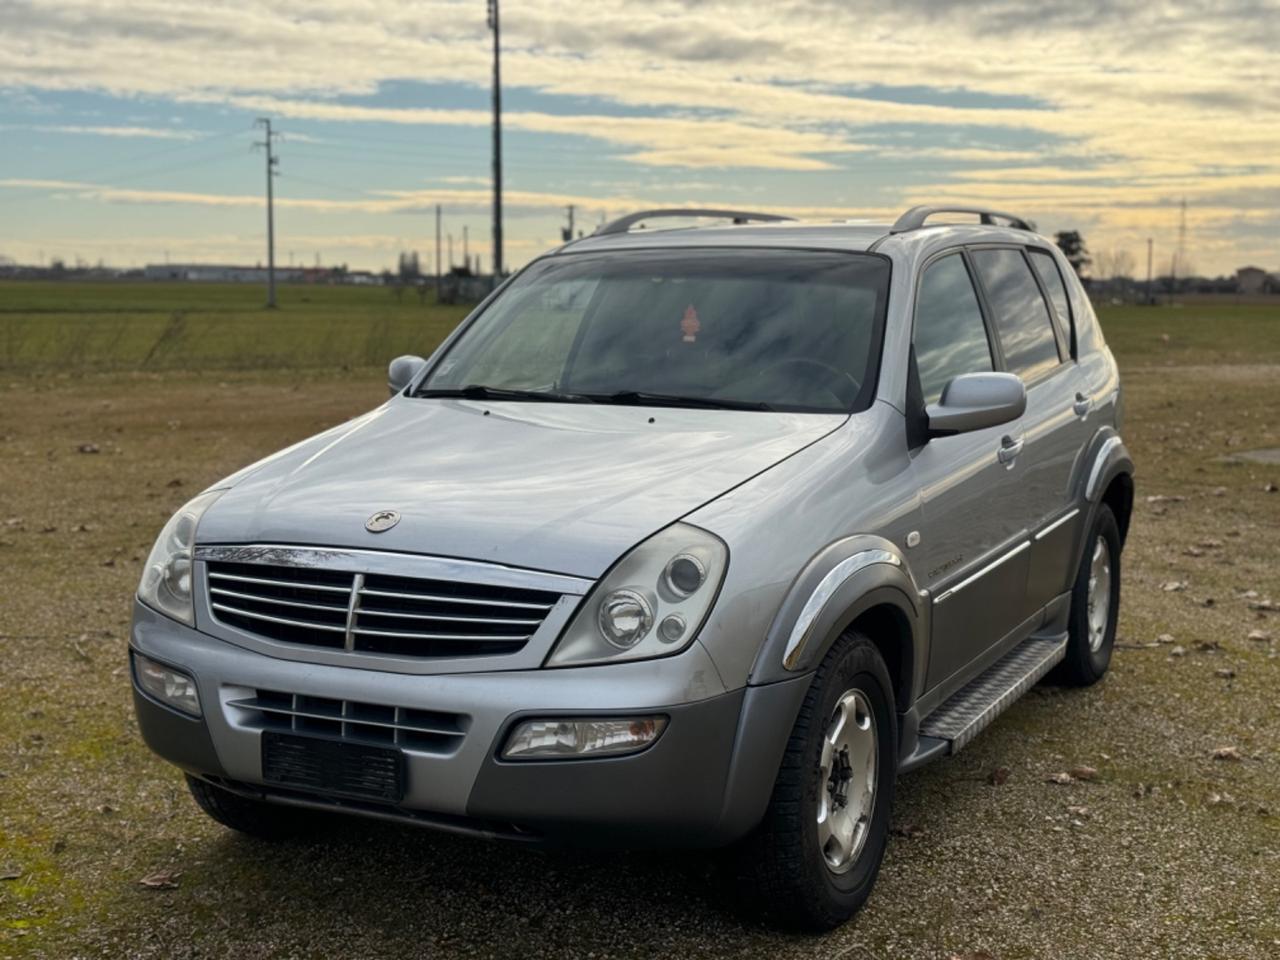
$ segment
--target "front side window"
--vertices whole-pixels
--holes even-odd
[[[1022,252],[1014,249],[980,249],[972,252],[972,257],[993,311],[1007,370],[1029,380],[1055,367],[1059,362],[1058,346],[1047,304]]]
[[[993,371],[993,363],[981,309],[967,268],[961,254],[952,254],[932,263],[923,275],[917,302],[914,333],[914,348],[923,396],[926,403],[936,403],[948,381],[961,374]]]
[[[527,268],[454,343],[418,391],[419,395],[477,394],[524,393],[528,399],[747,408],[809,412],[847,412],[868,406],[874,392],[889,277],[888,262],[869,255],[802,251],[682,249],[611,254],[570,254],[548,258]]]

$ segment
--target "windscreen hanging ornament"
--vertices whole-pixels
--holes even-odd
[[[687,306],[680,324],[683,336],[682,341],[686,343],[696,343],[697,335],[701,328],[700,322],[697,311],[692,304]]]

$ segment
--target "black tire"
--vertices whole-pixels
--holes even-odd
[[[1080,565],[1072,589],[1068,631],[1069,635],[1066,654],[1051,676],[1052,681],[1071,686],[1089,686],[1101,679],[1108,669],[1114,645],[1120,604],[1121,562],[1122,543],[1117,522],[1110,508],[1103,503],[1098,509],[1084,544]],[[1091,646],[1089,590],[1094,554],[1099,538],[1105,542],[1109,553],[1110,593],[1105,629],[1100,645],[1095,648]]]
[[[315,832],[318,817],[310,811],[272,804],[236,794],[188,774],[186,778],[190,792],[201,810],[217,822],[236,831],[259,839],[273,841],[301,838]]]
[[[816,671],[793,728],[765,816],[760,826],[733,851],[739,898],[752,912],[778,926],[809,931],[827,931],[849,920],[869,897],[886,848],[897,763],[898,736],[892,682],[882,657],[868,638],[853,631],[835,644]],[[829,720],[844,695],[854,689],[865,695],[873,716],[876,746],[875,782],[865,836],[860,849],[845,872],[832,872],[819,845],[817,817],[821,795],[829,788],[821,773],[822,746]]]

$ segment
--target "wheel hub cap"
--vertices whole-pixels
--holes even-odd
[[[1091,562],[1088,586],[1087,609],[1089,641],[1090,651],[1095,653],[1102,648],[1108,627],[1111,602],[1111,561],[1109,545],[1104,537],[1098,536],[1095,542]]]
[[[874,805],[876,783],[877,743],[875,721],[868,698],[860,691],[855,689],[846,692],[837,703],[828,722],[821,757],[821,787],[817,815],[817,836],[822,855],[829,869],[836,873],[843,873],[852,867],[865,842]]]

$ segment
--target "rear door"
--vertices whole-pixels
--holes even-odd
[[[933,597],[932,636],[927,682],[930,687],[943,683],[1020,625],[1028,559],[1023,518],[1006,506],[1016,495],[1019,472],[1000,460],[1000,451],[1022,430],[1018,421],[993,428],[928,440],[916,448],[912,459],[925,518],[919,543],[912,551],[912,566]],[[959,374],[991,371],[999,367],[998,349],[985,320],[965,253],[956,250],[933,260],[923,270],[916,299],[912,356],[915,403],[936,402],[946,383]]]
[[[1043,257],[1020,247],[986,247],[972,250],[972,257],[998,333],[1005,369],[1022,377],[1027,389],[1027,407],[1017,440],[1022,446],[1018,459],[1019,479],[1009,505],[1031,537],[1028,576],[1021,607],[1025,616],[1032,616],[1067,586],[1072,535],[1070,483],[1076,458],[1082,443],[1079,372],[1070,354],[1070,327],[1060,322],[1038,270],[1033,267],[1031,257]]]

